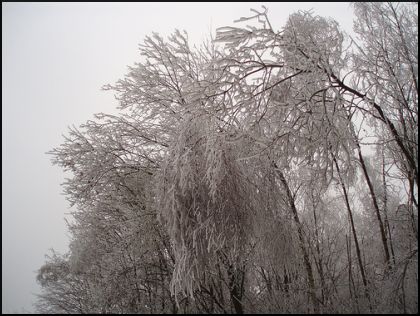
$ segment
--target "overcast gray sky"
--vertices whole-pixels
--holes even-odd
[[[2,3],[2,312],[33,311],[34,293],[39,293],[39,288],[35,281],[36,271],[44,262],[44,256],[51,247],[60,252],[67,252],[68,236],[64,220],[65,213],[69,211],[69,206],[61,192],[61,185],[65,176],[60,168],[50,165],[49,157],[45,153],[61,143],[68,126],[81,124],[98,112],[115,113],[117,104],[111,92],[105,92],[100,89],[104,84],[113,83],[124,76],[128,66],[139,60],[138,45],[144,37],[154,31],[167,35],[176,28],[187,31],[192,42],[197,44],[218,27],[229,25],[241,16],[248,16],[251,8],[259,8],[263,4],[268,8],[273,27],[279,29],[285,22],[288,15],[300,9],[313,9],[316,14],[335,18],[346,32],[351,30],[353,14],[349,3]]]

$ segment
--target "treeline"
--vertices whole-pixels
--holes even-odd
[[[72,237],[69,252],[62,255],[53,252],[39,271],[37,279],[43,290],[37,302],[38,311],[48,313],[418,313],[418,3],[354,3],[354,29],[359,38],[350,40],[340,29],[337,22],[306,12],[293,13],[280,31],[273,30],[265,9],[239,21],[252,25],[220,28],[214,40],[194,49],[189,46],[187,34],[177,31],[166,40],[156,34],[146,38],[140,49],[142,61],[131,68],[125,78],[104,88],[115,92],[120,105],[120,115],[99,114],[79,128],[71,128],[62,145],[52,150],[53,162],[74,175],[64,183],[65,194],[74,209],[69,227]]]

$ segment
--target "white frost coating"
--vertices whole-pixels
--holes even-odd
[[[107,88],[118,92],[121,115],[100,114],[79,129],[71,128],[63,144],[52,151],[54,162],[74,174],[64,185],[67,198],[77,209],[70,227],[73,238],[69,254],[62,256],[53,254],[39,272],[38,278],[45,291],[40,300],[40,310],[49,312],[148,313],[360,313],[383,312],[416,313],[418,309],[417,261],[418,211],[418,158],[417,16],[410,4],[357,3],[355,27],[361,41],[347,49],[343,47],[343,34],[335,21],[304,12],[293,13],[280,31],[273,30],[265,8],[237,21],[252,25],[218,28],[215,42],[191,49],[186,34],[177,31],[166,40],[155,33],[146,38],[140,50],[144,60],[131,68],[126,78]],[[369,158],[363,144],[364,130],[370,130],[377,155]]]

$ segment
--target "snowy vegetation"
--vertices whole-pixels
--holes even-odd
[[[153,33],[140,47],[142,61],[131,68],[126,78],[104,88],[115,92],[120,105],[120,115],[97,114],[94,120],[71,130],[61,146],[51,151],[53,162],[73,174],[64,184],[65,193],[74,208],[69,226],[72,238],[69,252],[63,256],[53,252],[39,271],[38,280],[43,289],[38,301],[38,311],[55,313],[418,313],[418,3],[355,3],[354,29],[358,36],[352,40],[340,30],[337,22],[306,12],[293,13],[280,31],[273,30],[265,8],[237,21],[236,25],[218,29],[215,39],[195,49],[189,46],[187,34],[177,31],[167,39]]]

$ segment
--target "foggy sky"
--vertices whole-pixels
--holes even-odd
[[[176,28],[187,31],[192,42],[198,44],[218,27],[232,25],[234,20],[250,14],[249,8],[260,9],[262,4],[268,7],[270,20],[275,30],[283,26],[289,14],[300,9],[313,9],[316,14],[334,17],[347,32],[351,30],[353,14],[347,3],[117,3],[2,3],[2,312],[33,311],[34,293],[39,293],[40,289],[36,283],[36,271],[44,262],[44,256],[51,247],[62,253],[67,251],[68,235],[64,220],[65,213],[69,212],[69,205],[61,193],[65,176],[61,169],[51,165],[49,156],[45,153],[61,143],[69,125],[79,126],[98,112],[115,113],[117,104],[111,92],[100,91],[103,85],[115,82],[124,76],[128,66],[139,60],[138,45],[144,37],[154,31],[166,36]]]

